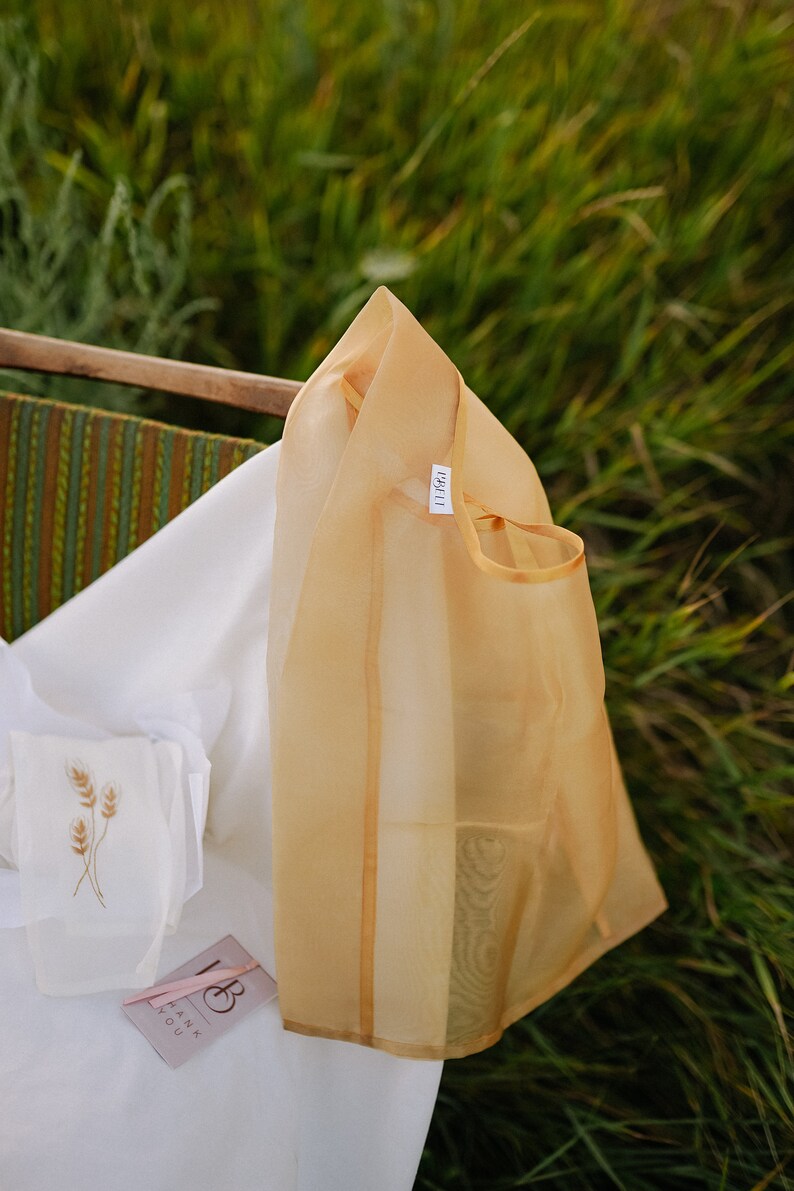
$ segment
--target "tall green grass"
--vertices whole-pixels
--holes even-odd
[[[482,1055],[448,1063],[417,1186],[426,1190],[518,1188],[753,1191],[794,1187],[791,1008],[794,956],[792,869],[792,455],[792,15],[774,0],[629,0],[488,7],[465,0],[168,5],[162,0],[94,9],[74,0],[40,0],[16,28],[16,77],[31,46],[39,59],[33,134],[13,133],[3,149],[29,221],[76,270],[3,256],[0,305],[13,290],[17,323],[68,333],[302,378],[318,364],[378,283],[386,283],[413,311],[536,462],[558,521],[584,536],[603,644],[609,708],[632,802],[671,904],[659,921],[602,959]],[[96,263],[120,187],[125,196],[114,255]],[[274,425],[223,414],[226,429],[271,436]],[[84,297],[92,267],[106,296],[97,307]]]
[[[185,300],[184,292],[190,263],[192,196],[188,179],[176,175],[163,179],[136,211],[129,182],[122,175],[113,176],[102,211],[89,212],[83,191],[83,149],[74,146],[66,155],[51,135],[40,94],[40,62],[19,21],[5,21],[0,28],[0,325],[149,353],[172,354],[184,349],[192,321],[200,312],[218,307],[214,299]],[[108,407],[137,412],[167,412],[164,404],[141,392],[109,385],[100,388],[65,378],[51,377],[46,382],[48,396],[91,401]],[[16,388],[37,390],[42,384],[22,375],[15,378]]]

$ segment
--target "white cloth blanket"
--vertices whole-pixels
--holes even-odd
[[[38,991],[26,932],[21,928],[0,930],[0,1187],[24,1191],[102,1189],[106,1191],[212,1191],[223,1185],[246,1191],[399,1191],[412,1187],[438,1089],[442,1063],[404,1059],[356,1045],[283,1031],[277,1000],[265,1005],[175,1072],[167,1067],[120,1010],[120,992],[54,998]],[[273,955],[269,738],[265,667],[278,443],[239,467],[117,566],[9,647],[30,675],[37,696],[56,713],[114,733],[137,721],[144,707],[169,706],[193,691],[230,687],[229,711],[210,752],[212,770],[204,858],[204,887],[186,903],[178,929],[163,940],[160,976],[231,932],[277,980]],[[13,896],[15,874],[0,859],[0,896]]]

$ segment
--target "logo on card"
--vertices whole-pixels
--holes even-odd
[[[246,988],[239,978],[220,982],[204,990],[202,999],[207,1008],[213,1013],[222,1014],[230,1012],[234,1009],[237,999],[245,994]],[[221,961],[217,959],[212,963],[195,974],[201,975],[221,965]]]

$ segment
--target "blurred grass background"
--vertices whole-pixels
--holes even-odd
[[[12,1],[0,26],[0,325],[304,379],[323,358],[374,288],[384,282],[405,302],[535,461],[558,521],[584,536],[603,644],[609,714],[640,826],[672,905],[656,923],[602,959],[480,1056],[448,1063],[416,1186],[424,1191],[513,1188],[760,1191],[794,1187],[791,1002],[794,967],[792,684],[793,521],[792,279],[794,203],[791,10],[775,0],[630,0],[485,6],[470,0],[270,0],[233,3]],[[1,385],[271,441],[279,424],[153,394],[1,372]]]

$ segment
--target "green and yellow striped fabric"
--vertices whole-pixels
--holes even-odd
[[[264,448],[262,443],[186,430],[131,416],[0,392],[0,636],[12,641],[120,560],[230,471]]]

